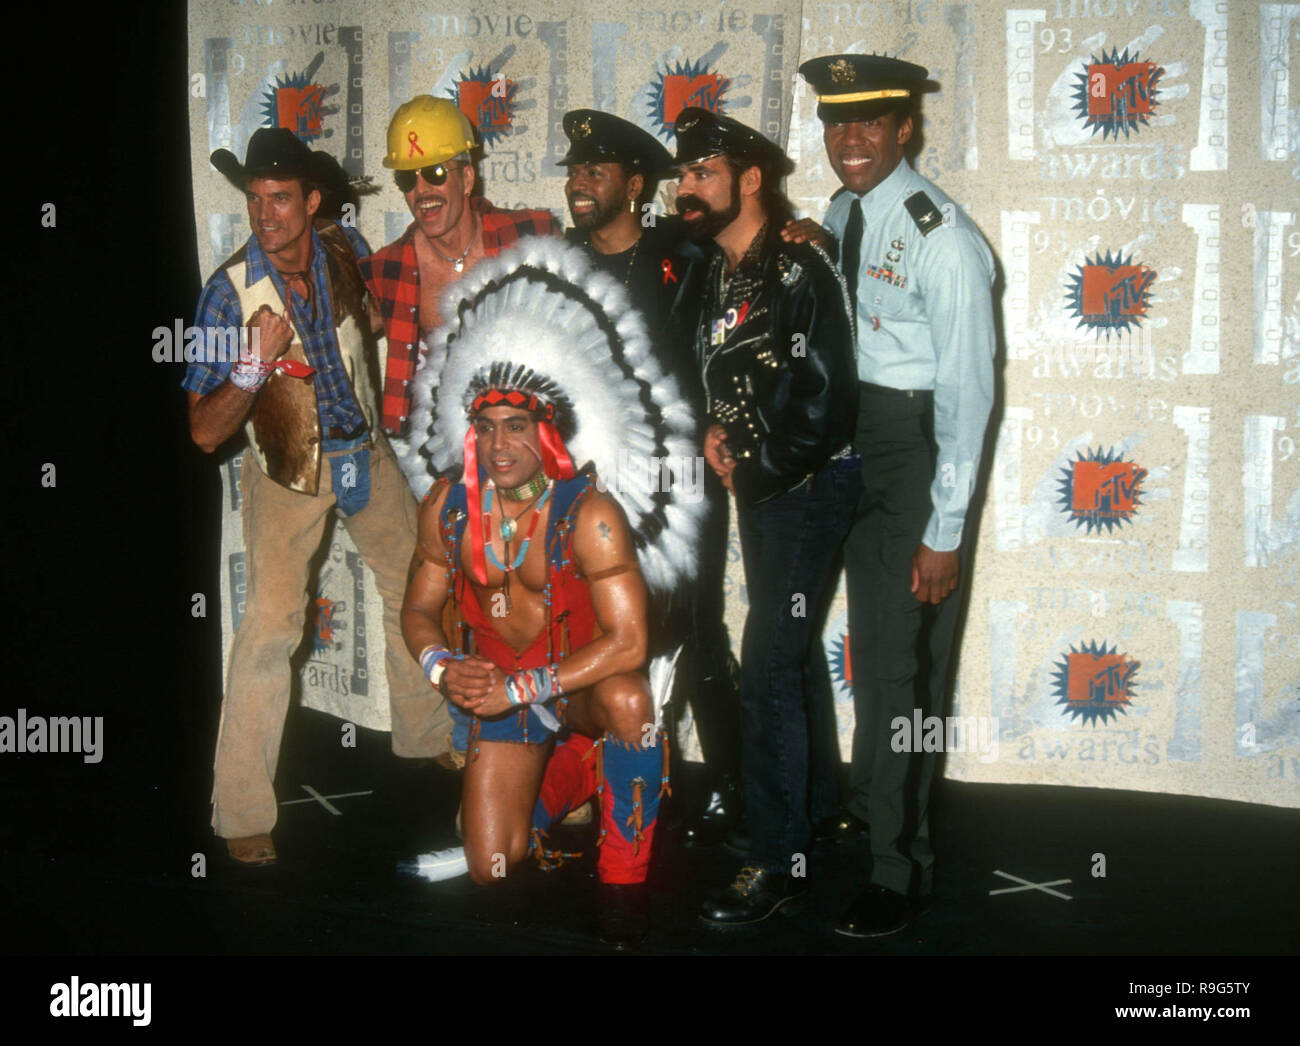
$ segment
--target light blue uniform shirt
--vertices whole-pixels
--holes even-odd
[[[934,431],[938,449],[935,477],[931,486],[932,514],[921,541],[936,552],[958,549],[980,459],[983,439],[993,401],[995,336],[991,288],[995,270],[991,250],[973,223],[950,198],[901,159],[897,169],[861,199],[864,224],[857,292],[857,363],[859,380],[898,389],[934,390]],[[844,190],[831,201],[823,224],[842,244],[854,195]],[[903,203],[918,190],[928,196],[942,222],[924,235]]]

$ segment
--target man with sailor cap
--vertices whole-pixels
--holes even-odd
[[[574,227],[566,231],[566,239],[588,251],[596,265],[624,285],[645,320],[657,354],[700,419],[704,417],[702,386],[689,336],[669,322],[692,250],[680,216],[655,214],[651,205],[657,184],[672,162],[668,150],[647,131],[622,118],[590,108],[567,111],[562,125],[571,145],[559,164],[569,170],[564,188]],[[726,495],[718,478],[698,458],[693,479],[710,506],[700,537],[701,553],[698,577],[661,612],[658,640],[672,646],[685,642],[674,685],[674,707],[688,700],[707,769],[700,796],[686,798],[686,841],[691,845],[719,840],[729,830],[738,831],[742,804],[739,781],[739,712],[735,664],[723,618],[723,589],[728,525]]]

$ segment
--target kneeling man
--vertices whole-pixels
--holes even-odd
[[[644,933],[646,880],[660,797],[668,789],[667,752],[647,677],[647,591],[637,547],[659,581],[667,556],[653,548],[669,531],[663,494],[638,504],[631,489],[602,493],[589,469],[576,470],[565,443],[577,433],[578,461],[614,461],[637,434],[627,420],[642,406],[655,366],[642,331],[630,332],[648,370],[640,370],[600,304],[602,286],[623,303],[622,289],[601,274],[579,288],[542,267],[508,272],[506,262],[479,276],[481,294],[466,287],[467,305],[445,313],[473,320],[447,342],[450,359],[440,368],[431,416],[435,465],[449,449],[465,464],[461,483],[440,479],[425,498],[403,612],[403,636],[433,685],[471,717],[463,797],[464,845],[470,875],[480,884],[499,882],[535,848],[543,858],[563,857],[545,849],[545,832],[569,811],[596,795],[600,808],[598,873],[604,938],[626,944]],[[644,414],[646,447],[690,449],[691,419],[655,408]],[[531,247],[531,252],[559,251],[557,269],[571,280],[590,264],[570,248]],[[490,315],[500,308],[503,329],[494,331]],[[690,547],[681,515],[671,518]],[[620,499],[640,524],[634,532]],[[451,433],[466,421],[463,443]]]

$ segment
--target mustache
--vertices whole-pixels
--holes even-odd
[[[694,195],[688,194],[686,195],[679,195],[676,199],[676,208],[679,214],[683,213],[687,210],[696,210],[707,216],[713,213],[711,207],[701,199]]]

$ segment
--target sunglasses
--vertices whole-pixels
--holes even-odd
[[[423,178],[430,186],[440,186],[444,184],[452,171],[463,165],[451,166],[447,164],[438,164],[415,170],[394,170],[394,180],[400,191],[405,192],[411,191],[416,185],[417,174]]]

